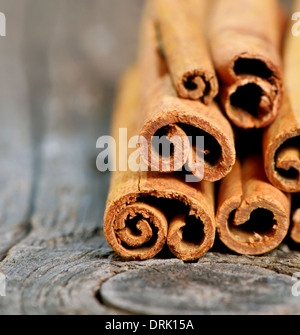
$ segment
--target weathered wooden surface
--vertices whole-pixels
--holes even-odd
[[[210,313],[275,313],[300,314],[300,298],[294,298],[291,293],[293,282],[290,277],[300,270],[300,247],[287,242],[275,251],[262,257],[237,256],[218,246],[196,263],[185,264],[173,258],[166,252],[151,260],[143,262],[124,262],[107,246],[102,231],[102,220],[110,174],[102,174],[96,170],[96,141],[99,136],[108,134],[109,120],[117,77],[134,53],[134,49],[126,46],[135,44],[141,4],[140,0],[76,0],[21,0],[17,2],[6,0],[0,10],[8,16],[8,36],[4,39],[0,38],[0,158],[0,271],[7,275],[7,297],[0,297],[0,314],[95,314],[160,313],[164,314],[189,313],[203,314]]]
[[[1,74],[0,87],[0,99],[1,103],[0,118],[1,129],[0,134],[0,159],[1,163],[0,174],[0,259],[4,257],[7,251],[19,240],[25,235],[29,224],[32,201],[33,153],[32,142],[30,133],[31,129],[31,117],[28,94],[25,76],[22,70],[22,63],[19,56],[22,32],[22,27],[24,16],[23,6],[20,4],[20,11],[7,10],[7,13],[15,23],[14,28],[14,34],[11,39],[1,38],[0,45],[0,70]]]
[[[119,274],[102,285],[101,292],[104,303],[135,313],[156,314],[163,314],[167,311],[171,314],[235,314],[254,313],[280,313],[283,309],[290,313],[300,313],[299,299],[291,296],[291,282],[290,277],[278,274],[274,277],[274,272],[251,265],[217,263],[181,264],[177,262],[169,262],[169,264],[155,265],[151,267]]]

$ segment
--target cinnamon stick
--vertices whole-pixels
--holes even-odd
[[[281,41],[284,19],[276,0],[214,0],[209,28],[209,40],[214,64],[218,75],[222,83],[220,90],[220,102],[229,119],[238,127],[246,129],[253,128],[264,128],[273,122],[277,116],[282,103],[283,91],[280,51]]]
[[[276,188],[268,182],[264,172],[262,159],[258,156],[249,156],[241,164],[238,160],[231,173],[221,181],[218,200],[218,208],[216,216],[217,231],[222,242],[230,249],[240,254],[251,255],[260,255],[275,249],[283,240],[288,233],[291,202],[290,197]]]
[[[193,260],[199,258],[212,247],[215,238],[214,193],[213,184],[208,182],[193,184],[186,184],[182,176],[171,174],[161,174],[153,172],[140,171],[134,172],[129,170],[125,172],[117,171],[112,174],[111,183],[104,219],[104,232],[109,245],[121,256],[125,259],[134,260],[142,260],[154,257],[163,247],[167,243],[174,254],[182,260]],[[122,83],[113,121],[112,134],[118,144],[119,140],[119,129],[125,127],[128,131],[128,138],[137,135],[138,127],[137,115],[138,111],[138,94],[141,80],[137,69],[132,69],[126,76]],[[131,155],[133,150],[128,150],[128,159]],[[124,159],[123,155],[120,159]]]
[[[161,45],[172,80],[180,98],[187,98],[195,100],[200,99],[205,103],[210,103],[216,96],[219,90],[217,77],[211,59],[201,25],[207,13],[206,8],[208,4],[206,0],[151,0],[154,4],[157,33],[160,39]]]
[[[291,236],[294,241],[298,243],[300,243],[300,208],[296,210],[293,216],[293,224],[291,232]]]
[[[300,51],[300,39],[292,34],[291,29],[288,28],[284,50],[284,63],[285,73],[284,71],[286,89],[285,100],[278,117],[272,125],[265,130],[263,142],[265,169],[267,175],[269,179],[275,186],[284,191],[293,193],[300,192],[300,75],[299,77],[300,69],[299,57]],[[300,1],[295,1],[295,11],[300,11]]]
[[[292,219],[291,234],[290,234],[292,239],[297,243],[300,243],[300,193],[299,193],[295,195],[294,194],[293,201],[293,207],[292,205],[293,210]]]
[[[187,168],[196,178],[212,182],[219,180],[229,173],[235,161],[235,148],[232,127],[215,102],[205,105],[198,101],[183,99],[178,97],[171,80],[166,61],[160,51],[155,24],[152,4],[150,0],[144,14],[139,61],[142,80],[140,106],[140,136],[146,140],[141,145],[141,157],[151,170],[163,172],[171,172]],[[164,136],[172,142],[175,152],[183,151],[182,156],[175,158],[173,152],[166,158],[154,149],[152,140],[154,136]],[[188,136],[192,137],[193,141],[182,145],[182,140],[179,145],[173,138],[183,139]],[[197,137],[204,136],[204,148],[200,148],[195,141]],[[200,154],[204,154],[204,178],[197,163],[203,164]]]

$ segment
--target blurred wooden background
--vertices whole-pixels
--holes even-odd
[[[268,255],[260,257],[237,256],[218,246],[195,264],[185,264],[173,258],[158,257],[147,262],[124,262],[108,248],[102,230],[102,220],[109,183],[109,174],[102,174],[96,170],[95,163],[98,152],[95,148],[97,137],[108,134],[111,113],[119,76],[135,57],[142,0],[0,0],[0,9],[7,17],[7,37],[0,39],[0,269],[6,276],[7,288],[6,297],[0,297],[0,314],[41,314],[182,313],[287,313],[300,312],[300,303],[291,296],[291,275],[300,270],[300,256],[296,246],[287,243]]]

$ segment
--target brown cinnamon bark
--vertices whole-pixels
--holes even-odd
[[[193,184],[186,184],[182,176],[171,174],[162,174],[151,172],[133,172],[128,170],[127,172],[113,172],[111,180],[111,184],[104,219],[104,232],[109,245],[123,258],[133,260],[141,260],[154,257],[163,247],[167,241],[172,252],[179,258],[185,260],[193,260],[199,258],[213,246],[215,235],[214,200],[214,191],[213,184],[208,182]],[[123,82],[115,112],[112,130],[112,134],[118,144],[119,128],[128,128],[128,138],[137,134],[138,126],[137,116],[138,108],[138,95],[140,83],[138,72],[134,69],[129,72]],[[132,150],[128,150],[128,157],[132,155]]]
[[[293,195],[292,210],[292,217],[291,234],[290,232],[291,237],[296,243],[300,243],[300,193]]]
[[[280,51],[282,33],[284,21],[277,0],[215,0],[211,13],[211,18],[209,26],[209,40],[213,59],[217,73],[222,83],[220,91],[220,102],[227,115],[236,126],[246,129],[251,128],[263,128],[272,123],[277,116],[282,103],[283,91]]]
[[[165,60],[160,53],[153,14],[152,2],[150,1],[144,15],[139,62],[140,64],[142,83],[141,87],[140,114],[140,136],[146,140],[141,146],[141,157],[151,170],[163,172],[172,172],[182,169],[185,164],[195,176],[201,178],[198,167],[194,162],[195,158],[199,157],[199,152],[204,152],[204,180],[213,182],[219,180],[229,173],[235,161],[235,149],[233,132],[230,124],[214,101],[207,106],[198,101],[178,98],[177,94],[172,84]],[[183,144],[184,148],[182,156],[174,158],[173,152],[168,158],[163,157],[153,147],[152,136],[166,136],[173,144],[174,152],[182,151],[182,145],[171,139],[175,137],[183,139],[190,135],[194,141],[197,136],[204,136],[204,148],[198,148],[196,142]]]
[[[299,57],[300,51],[300,38],[293,36],[290,29],[288,29],[284,51],[284,61],[285,73],[284,71],[286,89],[285,100],[278,117],[270,127],[265,130],[263,144],[265,167],[266,174],[271,182],[280,189],[287,192],[300,192],[300,75],[299,77],[300,69]],[[300,11],[300,1],[295,1],[295,11]]]
[[[291,236],[294,241],[298,243],[300,243],[300,208],[294,212],[294,213],[292,221],[293,221],[293,225],[291,231]]]
[[[260,157],[256,156],[249,156],[240,164],[238,161],[229,175],[221,181],[218,202],[218,208],[216,217],[217,231],[222,242],[230,249],[240,254],[253,255],[260,255],[275,249],[282,241],[288,233],[289,225],[291,201],[290,197],[273,186],[267,180],[263,170],[263,163]]]
[[[158,33],[171,77],[178,94],[182,98],[187,98],[195,100],[200,99],[205,103],[210,103],[215,98],[219,91],[218,82],[202,29],[201,25],[207,14],[207,0],[151,0],[154,4],[155,12],[155,16]]]

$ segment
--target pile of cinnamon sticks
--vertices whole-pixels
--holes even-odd
[[[139,163],[139,169],[125,169],[113,172],[104,220],[104,232],[109,245],[125,259],[140,260],[152,258],[167,246],[176,257],[183,260],[194,260],[200,258],[214,245],[216,234],[228,248],[239,254],[258,255],[266,253],[278,247],[289,233],[296,243],[300,242],[300,38],[292,35],[288,20],[277,0],[149,0],[145,5],[140,32],[140,44],[137,63],[128,70],[122,81],[113,118],[112,135],[119,144],[121,127],[127,129],[128,139],[139,136],[137,147],[129,143],[127,153],[117,151],[118,166],[126,166],[134,157]],[[152,144],[155,137],[166,139],[171,148],[168,156],[164,155]],[[295,0],[294,12],[300,12],[300,0]],[[197,138],[204,138],[204,148],[198,145]]]

